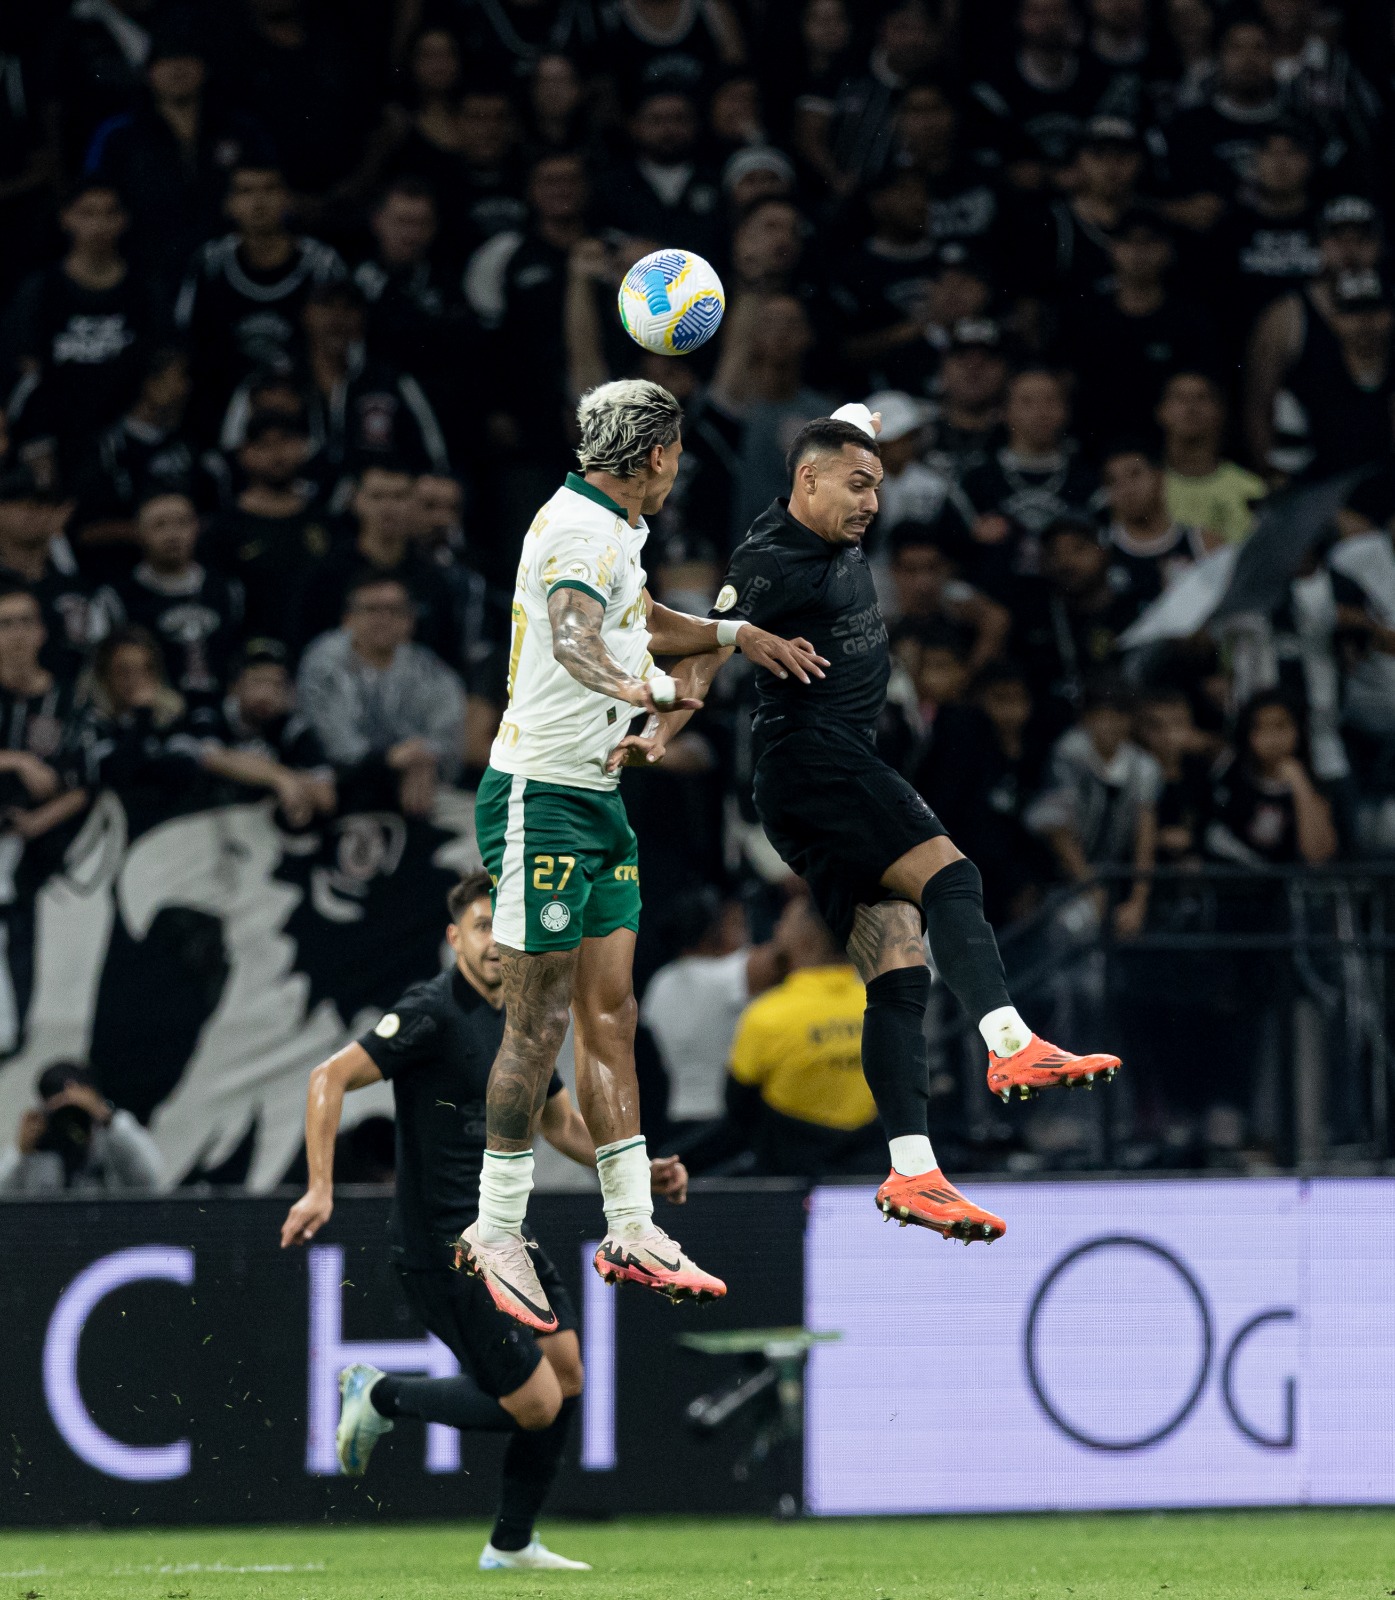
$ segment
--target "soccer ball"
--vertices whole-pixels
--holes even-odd
[[[623,280],[618,297],[619,314],[626,331],[634,341],[652,353],[668,355],[686,354],[704,344],[718,330],[725,308],[724,290],[718,275],[705,259],[689,251],[667,249],[648,254],[633,265]]]

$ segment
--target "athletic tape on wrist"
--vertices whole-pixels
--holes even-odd
[[[716,636],[718,644],[723,647],[734,645],[741,628],[746,625],[744,620],[723,619],[717,622]]]

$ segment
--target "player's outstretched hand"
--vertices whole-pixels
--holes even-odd
[[[654,1195],[663,1197],[672,1204],[680,1205],[686,1203],[688,1183],[688,1171],[677,1155],[651,1159],[651,1190]]]
[[[647,737],[640,735],[627,735],[612,750],[607,760],[606,771],[612,774],[624,766],[644,766],[656,764],[664,759],[665,743],[656,737]]]
[[[686,697],[680,697],[666,703],[661,703],[655,699],[653,689],[649,682],[644,682],[632,696],[630,702],[636,710],[654,713],[661,713],[679,710],[694,711],[701,709],[703,704],[701,699]]]
[[[333,1208],[332,1196],[308,1192],[292,1206],[282,1227],[280,1244],[283,1249],[308,1243],[330,1218]]]
[[[784,679],[792,675],[807,685],[813,676],[822,680],[826,675],[824,670],[830,663],[816,653],[813,646],[805,639],[786,640],[747,623],[737,635],[736,646],[748,660]]]

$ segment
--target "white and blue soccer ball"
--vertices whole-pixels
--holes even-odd
[[[655,354],[678,355],[693,351],[709,340],[718,329],[725,310],[725,293],[719,276],[703,257],[680,249],[662,249],[638,260],[624,277],[618,296],[619,313],[627,333],[643,348]]]

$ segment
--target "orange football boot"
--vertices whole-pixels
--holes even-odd
[[[1104,1054],[1078,1055],[1062,1050],[1033,1034],[1027,1046],[1011,1055],[1002,1058],[991,1051],[987,1079],[989,1090],[1005,1102],[1009,1102],[1013,1089],[1017,1090],[1022,1100],[1027,1100],[1043,1089],[1056,1086],[1092,1088],[1096,1078],[1111,1081],[1122,1064],[1118,1057]]]
[[[897,1220],[902,1227],[913,1224],[929,1228],[947,1239],[960,1238],[966,1245],[977,1239],[992,1242],[1005,1234],[1006,1224],[1002,1219],[972,1203],[947,1180],[938,1167],[922,1174],[906,1177],[893,1171],[877,1191],[876,1202],[887,1221]]]

